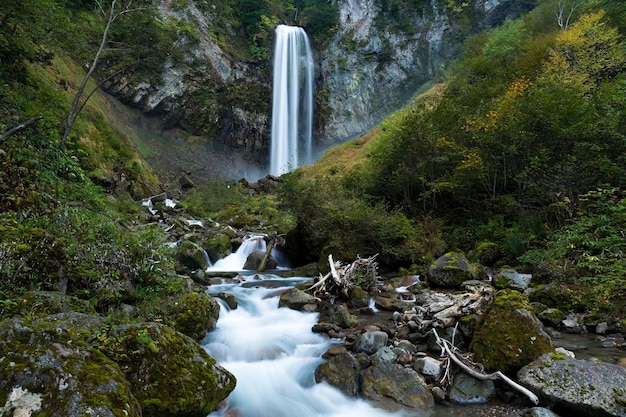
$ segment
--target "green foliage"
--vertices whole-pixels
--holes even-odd
[[[592,190],[580,196],[577,202],[567,203],[574,214],[566,226],[555,232],[551,239],[544,257],[548,259],[555,259],[568,266],[568,282],[582,288],[587,302],[599,309],[619,310],[625,303],[622,295],[626,288],[626,257],[626,242],[623,233],[626,223],[626,199],[621,189],[614,187],[605,187]]]

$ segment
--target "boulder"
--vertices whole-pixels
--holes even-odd
[[[142,412],[139,402],[134,395],[132,386],[116,363],[101,352],[97,347],[99,340],[95,337],[95,347],[87,343],[87,337],[99,334],[104,325],[104,320],[98,317],[81,313],[68,312],[49,316],[32,321],[22,318],[14,318],[0,322],[0,406],[0,416],[19,416],[42,415],[57,417],[108,416],[120,416],[141,417]]]
[[[368,331],[358,336],[353,344],[352,348],[355,353],[364,353],[368,355],[373,354],[386,345],[388,340],[388,334],[382,331]]]
[[[351,314],[347,308],[344,305],[338,304],[336,305],[332,305],[330,309],[330,318],[331,322],[344,329],[352,327],[358,325],[358,320],[356,316]]]
[[[178,247],[178,255],[181,262],[184,266],[191,270],[201,269],[206,270],[210,265],[210,261],[207,253],[201,246],[189,240],[183,240]]]
[[[508,288],[516,290],[522,292],[529,287],[531,280],[532,275],[528,274],[521,274],[513,269],[509,268],[502,268],[493,278],[493,284],[495,288],[502,289]]]
[[[170,303],[170,312],[173,316],[174,324],[175,329],[188,336],[197,340],[204,338],[207,332],[215,329],[219,315],[220,307],[216,300],[204,292],[191,292],[183,295]]]
[[[549,406],[559,406],[577,415],[594,416],[611,416],[622,417],[626,416],[626,368],[606,363],[597,363],[574,359],[567,356],[555,354],[544,354],[518,372],[517,377],[519,382],[533,391]]]
[[[279,303],[279,307],[285,307],[300,311],[304,309],[308,305],[315,305],[317,301],[315,297],[299,289],[295,288],[291,288],[285,292],[280,296]]]
[[[133,393],[141,405],[144,416],[159,417],[179,416],[204,417],[217,408],[218,404],[226,398],[235,387],[236,379],[232,374],[217,364],[215,360],[200,346],[192,339],[166,326],[155,323],[124,324],[110,329],[109,338],[115,341],[116,352],[121,352],[116,361],[132,387]]]
[[[328,361],[323,363],[316,368],[315,377],[317,383],[325,381],[334,386],[348,396],[355,397],[360,394],[360,381],[359,376],[360,370],[360,366],[357,360],[348,352],[344,350],[340,353],[331,357]]]
[[[369,307],[370,297],[369,293],[357,285],[358,286],[354,286],[350,292],[348,304],[353,308],[360,308]]]
[[[459,404],[467,405],[468,404],[480,404],[485,403],[495,396],[495,386],[492,380],[479,380],[465,373],[461,372],[455,376],[454,380],[449,390],[448,396],[450,401]]]
[[[409,409],[418,410],[425,415],[434,407],[434,399],[423,377],[411,368],[407,368],[398,364],[388,363],[384,363],[369,367],[361,372],[361,385],[363,397],[379,407],[392,411],[396,411]]]
[[[521,367],[529,363],[542,354],[552,351],[552,343],[542,324],[535,315],[525,295],[509,289],[497,292],[493,302],[483,316],[474,333],[469,350],[475,354],[474,359],[484,364],[487,368],[506,371],[513,367]]]
[[[455,288],[462,284],[463,282],[474,278],[470,264],[463,254],[455,252],[450,252],[443,255],[430,265],[427,271],[426,276],[428,282],[433,285],[441,287]]]
[[[265,251],[254,251],[248,255],[243,267],[244,270],[258,270],[265,255]],[[266,264],[265,269],[276,269],[278,264],[275,258],[270,255],[268,259]]]

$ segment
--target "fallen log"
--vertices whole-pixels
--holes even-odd
[[[494,373],[485,374],[475,370],[466,364],[450,347],[450,342],[444,339],[440,338],[435,329],[431,329],[436,339],[437,344],[442,350],[442,356],[446,356],[448,358],[468,374],[473,377],[480,380],[493,380],[500,379],[514,389],[528,397],[532,403],[536,405],[539,404],[539,398],[531,391],[515,382],[500,371],[492,372]]]

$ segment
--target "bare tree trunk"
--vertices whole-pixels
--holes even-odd
[[[81,83],[76,93],[69,113],[67,117],[65,130],[61,140],[61,147],[64,148],[68,137],[78,116],[86,103],[92,95],[93,90],[81,104],[81,99],[88,83],[96,68],[101,55],[104,50],[107,43],[108,33],[113,22],[121,15],[130,11],[130,6],[132,2],[130,2],[118,12],[116,12],[116,6],[117,0],[111,0],[111,4],[108,13],[107,21],[103,33],[99,47],[90,66]],[[106,12],[98,0],[97,3],[101,10],[104,14]]]

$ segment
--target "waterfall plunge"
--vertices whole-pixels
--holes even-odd
[[[311,157],[313,103],[313,58],[307,35],[303,29],[299,27],[280,25],[275,30],[275,41],[273,79],[273,98],[271,135],[270,174],[275,175],[280,175],[298,167],[299,157],[308,161]]]

